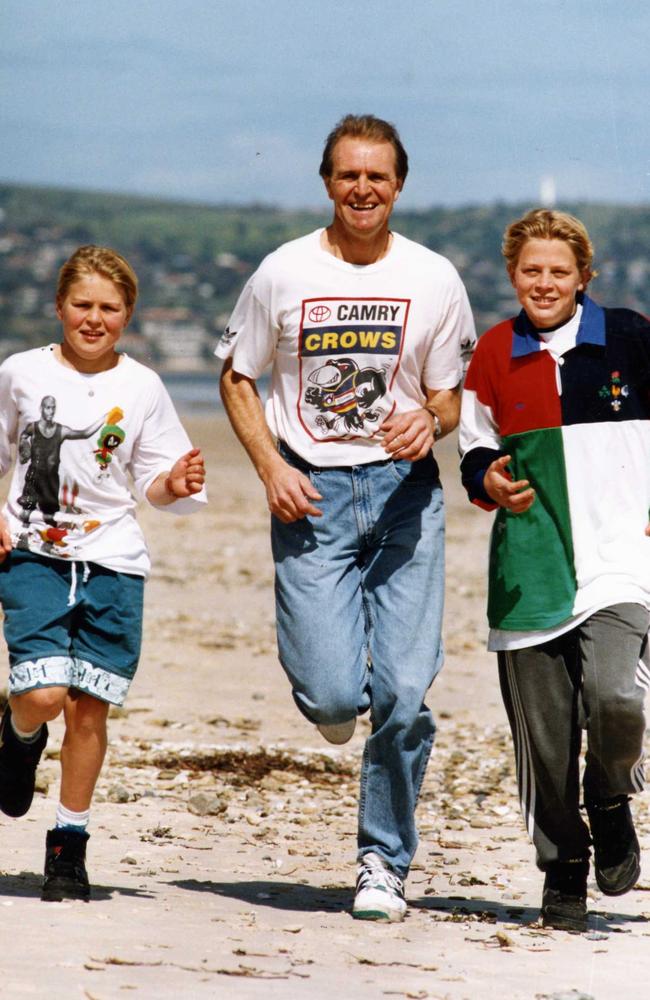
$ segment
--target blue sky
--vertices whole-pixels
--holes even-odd
[[[400,204],[405,207],[539,199],[541,178],[553,177],[559,200],[650,202],[650,129],[648,125],[650,8],[647,2],[599,0],[405,0],[400,4],[379,0],[237,0],[113,0],[109,6],[86,0],[4,0],[0,9],[0,180],[142,193],[217,203],[263,202],[291,207],[321,206],[325,200],[317,170],[324,137],[338,118],[348,111],[375,113],[397,123],[410,156],[411,170]]]

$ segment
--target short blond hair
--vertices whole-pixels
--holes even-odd
[[[582,222],[568,213],[549,209],[533,209],[507,227],[503,236],[502,253],[506,260],[508,272],[513,273],[524,245],[530,239],[558,239],[567,242],[573,251],[579,272],[588,272],[589,279],[597,273],[592,269],[594,252],[592,243],[586,228]]]
[[[138,289],[138,282],[136,274],[126,259],[116,251],[111,248],[92,245],[85,245],[78,248],[60,269],[56,292],[56,305],[61,305],[71,286],[83,276],[96,273],[112,281],[120,291],[130,317],[136,304]]]

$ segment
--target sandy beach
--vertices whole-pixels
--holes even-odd
[[[210,506],[194,518],[175,518],[144,508],[141,513],[155,565],[147,588],[143,658],[126,707],[111,712],[109,753],[92,810],[87,864],[94,894],[91,903],[43,904],[39,898],[45,831],[52,824],[58,795],[59,722],[53,723],[32,811],[20,821],[1,816],[0,913],[3,937],[0,989],[2,998],[230,998],[241,1000],[402,997],[423,1000],[640,1000],[648,995],[650,972],[650,798],[636,797],[635,812],[646,864],[639,886],[623,898],[605,898],[590,879],[590,930],[580,936],[542,929],[538,921],[542,883],[518,808],[509,735],[500,701],[494,657],[485,651],[485,568],[490,516],[469,506],[460,488],[454,439],[438,446],[448,510],[446,664],[428,696],[439,729],[418,812],[421,842],[407,886],[409,915],[402,925],[355,922],[349,915],[354,880],[357,780],[361,748],[368,723],[362,720],[350,745],[330,748],[297,712],[276,656],[268,517],[261,485],[222,416],[188,418],[186,426],[208,459]]]

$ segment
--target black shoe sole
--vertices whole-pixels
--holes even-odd
[[[641,866],[638,858],[635,858],[636,863],[633,869],[627,877],[622,883],[617,880],[608,883],[603,872],[596,865],[595,872],[595,877],[599,888],[604,895],[614,897],[623,895],[632,890],[638,881],[641,873]]]
[[[33,800],[33,796],[24,808],[22,804],[17,808],[13,805],[9,807],[0,803],[0,811],[5,815],[11,818],[19,818],[27,814],[27,813],[31,807]]]

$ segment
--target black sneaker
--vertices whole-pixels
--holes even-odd
[[[622,895],[632,889],[640,875],[640,846],[636,835],[630,808],[628,796],[622,795],[611,799],[586,801],[585,804],[589,819],[595,854],[595,873],[597,884],[603,893],[610,896]]]
[[[18,739],[11,724],[11,710],[8,704],[0,722],[0,808],[7,816],[20,817],[27,813],[33,800],[36,770],[43,751],[47,743],[48,735],[47,725],[43,724],[39,735],[34,742],[27,743]]]
[[[80,900],[88,901],[90,897],[90,888],[85,865],[86,846],[89,836],[86,832],[62,828],[55,828],[47,831],[44,879],[40,900],[47,901]]]
[[[576,859],[578,860],[553,862],[546,871],[542,902],[542,926],[561,930],[581,932],[587,929],[587,903],[586,899],[589,864],[588,859]]]

